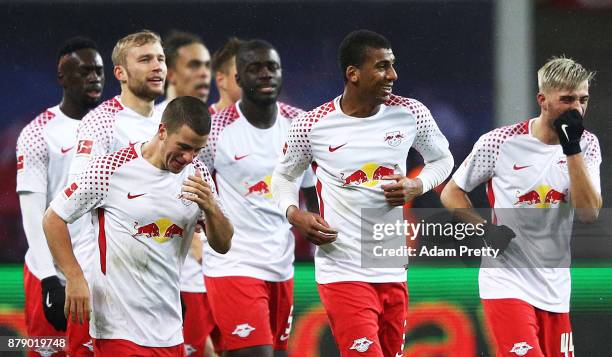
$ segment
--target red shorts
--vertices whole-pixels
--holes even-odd
[[[93,341],[89,334],[89,322],[81,324],[77,323],[73,323],[71,318],[69,317],[67,327],[67,343],[66,352],[71,357],[89,357],[93,356]]]
[[[185,346],[182,344],[170,347],[144,347],[127,340],[117,339],[94,339],[93,343],[94,349],[94,355],[99,356],[134,357],[186,357]]]
[[[233,276],[229,277],[206,277],[207,294],[214,318],[219,327],[225,350],[234,350],[263,345],[272,345],[274,350],[286,350],[292,323],[293,299],[293,279],[281,282],[270,282],[250,277]]]
[[[180,294],[184,305],[185,313],[183,324],[183,330],[185,349],[190,357],[200,357],[204,356],[205,342],[208,337],[216,325],[209,305],[206,293],[181,292]]]
[[[319,284],[318,288],[321,299],[327,313],[335,340],[342,357],[349,356],[402,356],[404,346],[408,300],[407,283],[336,282],[327,284]]]
[[[65,332],[56,330],[47,320],[44,314],[42,303],[42,290],[40,280],[31,273],[26,265],[24,265],[24,279],[25,305],[24,309],[27,334],[31,337],[40,336],[66,336]],[[50,356],[56,357],[65,356],[64,351],[59,350]],[[28,351],[28,357],[39,357],[40,353],[33,351]]]
[[[573,339],[569,313],[554,313],[539,309],[519,299],[483,299],[482,303],[487,323],[494,339],[497,350],[496,357],[506,356],[511,357],[521,356],[536,357],[574,357]]]

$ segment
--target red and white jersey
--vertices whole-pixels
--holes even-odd
[[[75,149],[77,127],[80,120],[70,118],[60,111],[59,106],[54,106],[39,115],[22,130],[17,142],[17,192],[31,192],[47,194],[47,206],[51,201],[61,190],[67,182],[68,171],[72,156]],[[25,261],[31,273],[39,279],[53,275],[57,275],[50,252],[47,248],[36,256],[30,248],[26,253]],[[72,237],[77,237],[86,222],[80,220],[68,226]],[[86,261],[86,252],[76,251],[75,253],[80,262]]]
[[[187,254],[181,276],[181,291],[197,293],[199,292],[204,293],[206,289],[202,272],[202,266],[191,254]],[[166,99],[165,100],[156,105],[155,107],[161,117],[170,100]],[[214,113],[212,106],[210,106],[208,110],[212,116]]]
[[[386,202],[381,185],[391,182],[380,179],[389,174],[406,175],[406,160],[411,147],[416,149],[423,157],[426,163],[451,156],[446,138],[442,134],[427,108],[417,100],[392,95],[389,101],[381,105],[378,113],[366,118],[350,117],[342,112],[339,97],[295,119],[291,127],[281,160],[276,168],[275,174],[295,178],[312,163],[316,175],[320,214],[339,233],[335,242],[317,247],[315,255],[316,281],[321,284],[344,281],[383,282],[406,282],[406,271],[402,268],[361,268],[361,208],[367,208],[387,212],[394,208]]]
[[[269,281],[284,281],[293,277],[294,237],[290,230],[290,225],[273,201],[270,185],[273,171],[282,151],[292,119],[304,111],[278,102],[278,115],[273,126],[266,129],[259,129],[250,124],[239,109],[240,101],[214,116],[207,146],[199,156],[213,172],[218,191],[228,216],[234,227],[234,234],[230,251],[224,255],[214,252],[208,245],[204,249],[205,255],[203,259],[205,275],[213,277],[232,276],[247,276]],[[303,182],[303,186],[313,186],[314,183]]]
[[[138,142],[147,141],[157,132],[161,117],[161,113],[156,109],[151,117],[145,117],[122,104],[119,95],[104,102],[87,114],[83,119],[77,130],[77,145],[70,168],[70,178],[75,177],[84,169],[91,158],[108,154]]]
[[[87,114],[82,120],[77,129],[77,138],[72,160],[69,171],[68,180],[73,181],[76,177],[86,166],[92,158],[108,154],[138,142],[148,141],[157,131],[162,115],[155,110],[151,117],[142,116],[121,103],[120,95],[102,103]],[[94,234],[90,216],[83,219],[88,222],[77,238],[78,246],[72,245],[75,250],[88,252],[89,257],[95,249]],[[82,265],[87,278],[89,275],[89,268],[92,263]]]
[[[480,296],[484,299],[515,298],[523,300],[536,307],[550,312],[568,312],[571,289],[569,268],[558,267],[570,261],[570,243],[574,211],[569,190],[570,185],[567,161],[560,145],[546,145],[532,135],[531,128],[535,119],[524,122],[496,129],[481,136],[470,154],[453,175],[453,179],[462,190],[469,192],[482,183],[487,182],[487,194],[498,224],[507,226],[515,232],[516,236],[505,251],[502,259],[483,258],[483,266],[480,270],[479,277]],[[580,143],[591,181],[599,193],[600,189],[599,166],[602,160],[598,140],[592,133],[585,131]],[[532,265],[520,264],[527,256]],[[528,208],[548,210],[535,211]]]
[[[97,251],[91,289],[93,311],[90,326],[90,336],[99,339],[125,339],[142,346],[157,347],[168,347],[183,343],[180,295],[180,272],[191,242],[196,222],[203,215],[198,205],[180,197],[183,182],[198,169],[209,184],[214,187],[208,170],[201,162],[195,161],[177,174],[158,169],[141,157],[141,143],[92,160],[84,171],[73,181],[50,203],[52,208],[64,221],[71,222],[87,212],[92,212],[97,242]]]

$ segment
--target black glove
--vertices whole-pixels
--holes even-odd
[[[42,301],[44,314],[48,322],[58,331],[66,331],[67,325],[67,321],[64,314],[65,294],[65,289],[60,282],[59,278],[56,276],[52,276],[45,278],[41,281],[42,291]]]
[[[582,116],[579,111],[575,109],[567,110],[555,120],[553,124],[557,132],[563,151],[566,156],[577,154],[581,152],[580,141],[582,135],[584,131],[583,120]]]
[[[499,226],[489,223],[484,224],[484,232],[483,239],[486,247],[494,248],[495,249],[499,249],[499,254],[503,253],[509,244],[512,239],[516,236],[514,232],[508,227],[503,225]]]

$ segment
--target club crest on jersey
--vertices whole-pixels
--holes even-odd
[[[93,140],[81,140],[78,142],[77,149],[77,155],[87,155],[91,154],[92,149],[93,145]]]
[[[262,180],[255,182],[257,183],[249,184],[248,182],[244,182],[244,185],[247,191],[245,196],[253,195],[251,194],[263,196],[265,198],[272,198],[272,194],[270,189],[271,183],[271,175],[267,175]]]
[[[251,332],[255,330],[255,328],[251,326],[247,323],[243,323],[245,324],[240,324],[236,325],[235,329],[232,333],[232,335],[236,335],[242,338],[245,338],[249,336]]]
[[[19,172],[23,170],[24,168],[24,157],[23,155],[19,155],[17,158],[17,172]]]
[[[75,192],[78,187],[78,185],[74,182],[64,190],[64,195],[65,193],[66,198],[68,198]]]
[[[514,343],[512,350],[511,348],[510,352],[515,354],[518,356],[524,356],[527,354],[529,350],[534,348],[525,342]]]
[[[140,226],[138,222],[134,222],[134,228],[136,232],[132,235],[134,238],[138,237],[152,239],[158,243],[164,243],[169,241],[174,238],[182,238],[184,232],[182,228],[175,224],[170,220],[166,218],[161,218],[154,222]]]
[[[384,139],[390,146],[395,147],[401,144],[401,142],[404,137],[404,135],[399,131],[390,131],[392,132],[387,132],[385,135],[385,139]]]
[[[366,352],[369,348],[373,341],[370,340],[365,337],[361,337],[363,338],[355,339],[353,343],[353,344],[350,348],[350,349],[355,350],[361,353]]]

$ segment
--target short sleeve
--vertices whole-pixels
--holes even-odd
[[[416,120],[416,128],[417,132],[412,147],[420,153],[426,163],[437,160],[443,157],[451,156],[449,148],[449,144],[446,138],[441,131],[427,107],[414,99],[410,99],[408,106]]]
[[[469,192],[482,183],[487,181],[493,177],[497,158],[499,151],[495,149],[491,133],[487,133],[480,137],[474,146],[471,152],[459,167],[452,177],[456,184],[464,191]]]
[[[595,188],[597,192],[601,194],[600,171],[600,167],[602,160],[601,152],[598,138],[593,134],[589,132],[585,132],[583,141],[587,144],[583,151],[584,159],[591,181]]]
[[[28,124],[22,131],[18,137],[16,150],[17,162],[17,179],[16,192],[28,192],[47,193],[47,184],[48,164],[49,160],[47,143],[44,138],[43,130],[46,123],[54,117],[53,113],[47,111]]]

